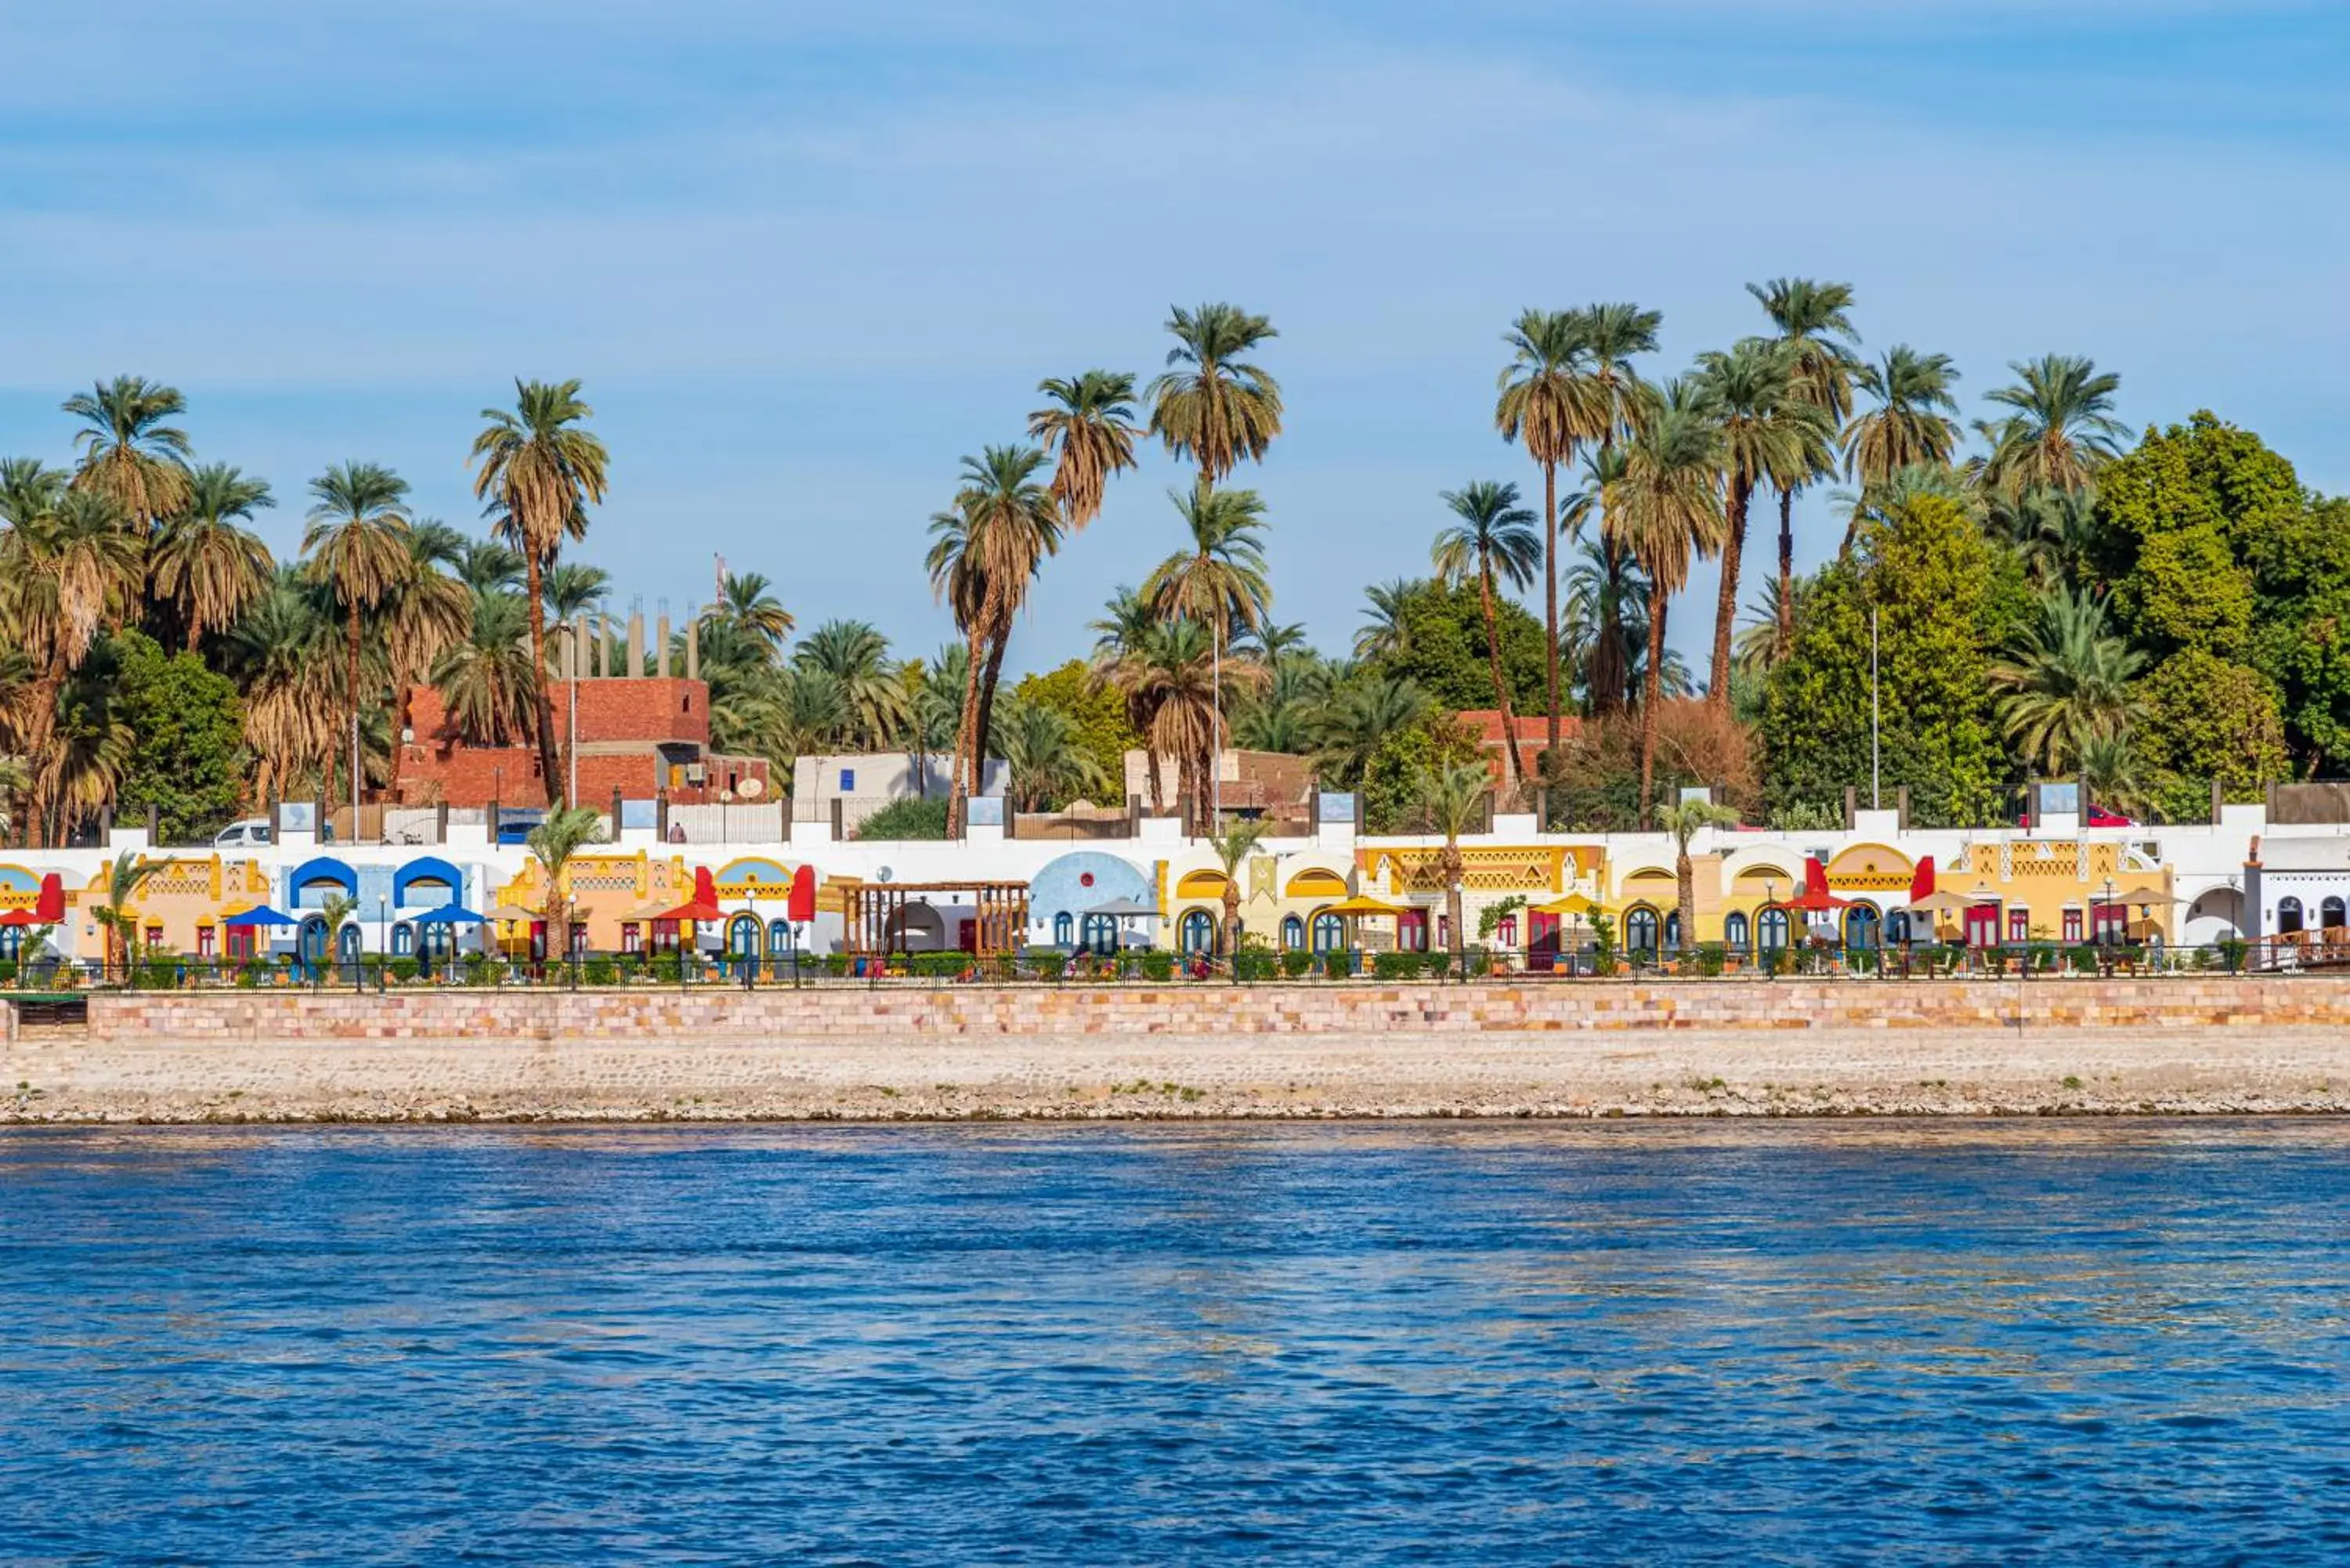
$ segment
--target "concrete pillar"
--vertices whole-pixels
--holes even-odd
[[[698,614],[692,607],[689,607],[683,629],[685,679],[700,680],[698,652]]]
[[[151,848],[160,845],[160,808],[156,803],[151,802],[146,805],[145,823],[149,844]]]
[[[631,678],[639,676],[644,669],[643,660],[644,623],[641,610],[631,609],[628,621],[626,650],[623,674]]]
[[[446,844],[448,837],[450,809],[449,805],[445,799],[437,803],[435,808],[435,843]]]
[[[611,791],[610,814],[611,835],[613,839],[617,843],[622,826],[623,814],[622,810],[623,799],[621,787],[616,784]]]
[[[667,679],[671,672],[670,652],[671,641],[671,627],[670,618],[665,610],[657,617],[654,653],[654,673],[659,678]]]
[[[670,802],[667,788],[657,788],[655,796],[657,836],[665,844],[669,840],[670,815]]]

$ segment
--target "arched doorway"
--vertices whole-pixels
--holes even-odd
[[[2303,909],[2301,900],[2292,896],[2280,899],[2277,908],[2277,929],[2279,935],[2295,935],[2303,931]]]
[[[1205,909],[1195,909],[1183,915],[1179,930],[1179,949],[1185,955],[1212,954],[1216,950],[1216,921]]]
[[[1332,953],[1343,950],[1345,935],[1342,917],[1324,910],[1314,917],[1312,928],[1312,950],[1319,955]]]
[[[1053,941],[1055,946],[1068,948],[1073,945],[1076,929],[1074,919],[1070,912],[1065,910],[1055,914],[1053,924]]]
[[[1089,914],[1085,917],[1082,929],[1085,949],[1098,956],[1107,957],[1115,954],[1119,948],[1118,921],[1113,916],[1101,914]]]
[[[1856,950],[1872,950],[1879,946],[1882,924],[1879,913],[1874,907],[1864,902],[1856,902],[1847,909],[1845,919],[1844,940],[1846,947]]]
[[[1731,951],[1742,953],[1749,950],[1752,938],[1752,925],[1749,918],[1743,911],[1732,911],[1724,918],[1724,943]]]
[[[1789,944],[1790,926],[1789,916],[1783,909],[1774,907],[1762,910],[1756,920],[1761,951],[1783,950]]]
[[[1626,916],[1625,933],[1627,949],[1628,952],[1653,955],[1659,949],[1659,923],[1657,912],[1647,905],[1635,906]]]
[[[1281,949],[1285,951],[1302,950],[1305,944],[1305,926],[1302,917],[1294,914],[1284,917],[1281,928]]]
[[[305,918],[300,927],[297,942],[297,952],[305,964],[321,964],[326,961],[328,951],[328,934],[324,917],[311,915]]]

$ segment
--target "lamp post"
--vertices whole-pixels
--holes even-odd
[[[1768,914],[1777,907],[1776,882],[1775,876],[1766,875],[1764,878],[1765,901],[1757,917],[1755,935],[1755,947],[1758,960],[1762,960],[1765,944],[1763,940]],[[1762,966],[1766,981],[1771,979],[1774,962],[1762,959]]]
[[[2097,927],[2096,939],[2099,946],[2111,945],[2107,939],[2108,925],[2114,908],[2113,900],[2115,883],[2109,876],[2104,882],[2105,899],[2100,911],[2100,918],[2095,923]]]
[[[758,964],[757,955],[763,944],[764,929],[757,919],[756,910],[757,883],[755,874],[747,874],[745,884],[745,897],[753,924],[744,978],[744,989],[754,989]]]
[[[388,912],[388,897],[379,894],[379,954],[388,961],[389,955]]]

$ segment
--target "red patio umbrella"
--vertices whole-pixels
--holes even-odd
[[[1848,907],[1852,901],[1835,895],[1828,889],[1825,867],[1816,857],[1807,857],[1804,863],[1804,887],[1801,892],[1783,901],[1781,907],[1812,913],[1824,912]]]
[[[26,928],[46,923],[31,911],[20,909],[11,910],[0,915],[0,928]]]

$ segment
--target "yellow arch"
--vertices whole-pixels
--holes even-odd
[[[1293,898],[1344,898],[1348,892],[1345,879],[1336,873],[1324,867],[1310,867],[1298,872],[1291,877],[1286,886],[1286,897]]]
[[[1221,871],[1202,869],[1185,874],[1177,885],[1176,895],[1177,898],[1221,898],[1231,881]]]

